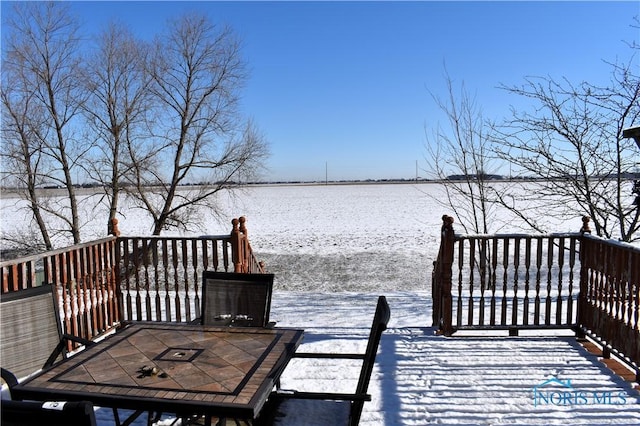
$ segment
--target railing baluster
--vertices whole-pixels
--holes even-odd
[[[201,315],[200,301],[199,292],[199,277],[198,268],[199,264],[198,259],[198,240],[192,238],[191,243],[193,276],[194,282],[194,308],[196,317]]]
[[[523,324],[528,326],[529,322],[529,304],[530,278],[531,256],[531,238],[527,237],[525,240],[525,293],[523,301]]]
[[[598,245],[593,245],[597,252],[597,253],[593,260],[593,265],[597,268],[592,271],[594,279],[594,285],[595,297],[596,305],[599,309],[606,310],[605,302],[606,295],[603,288],[604,284],[602,277],[603,277],[603,264],[601,260],[605,254],[602,252],[602,248]]]
[[[223,240],[223,261],[224,271],[227,272],[229,271],[229,250],[228,248],[230,244],[227,240]]]
[[[634,283],[637,283],[638,281],[634,281],[635,276],[634,275],[634,269],[636,266],[633,261],[633,253],[629,253],[629,254],[625,268],[627,272],[628,270],[626,283],[627,289],[627,300],[625,304],[627,309],[624,320],[627,324],[633,324],[634,312]],[[640,298],[640,286],[635,290]]]
[[[457,314],[456,325],[461,327],[462,323],[462,305],[463,307],[462,300],[463,279],[464,263],[464,240],[462,240],[459,245],[458,264],[458,280],[457,287],[458,291],[457,300]],[[470,244],[471,244],[471,240],[467,240]]]
[[[105,251],[103,259],[107,268],[109,268],[110,273],[108,275],[107,288],[109,300],[109,313],[112,315],[108,324],[110,328],[115,324],[119,324],[124,319],[124,307],[122,301],[120,284],[119,279],[121,272],[121,268],[119,254],[119,245],[116,239],[112,239],[106,244],[108,247]]]
[[[75,264],[75,268],[77,272],[77,280],[81,288],[83,304],[81,311],[80,311],[82,327],[82,337],[87,338],[95,333],[96,327],[93,326],[92,304],[91,297],[91,290],[92,286],[89,280],[86,263],[87,259],[86,247],[81,247],[76,250]]]
[[[553,275],[552,275],[554,255],[554,244],[552,238],[547,238],[547,271],[547,284],[546,289],[545,312],[545,325],[551,325],[551,294]]]
[[[68,321],[70,334],[78,336],[80,335],[77,323],[77,304],[76,302],[78,297],[76,283],[68,259],[72,252],[59,253],[60,278],[60,282],[67,288],[66,296],[67,295],[68,310],[69,314]]]
[[[492,241],[491,266],[492,270],[491,289],[491,304],[490,325],[495,326],[496,324],[496,308],[497,310],[496,301],[497,279],[498,251],[498,241],[495,237]]]
[[[153,269],[153,276],[155,296],[155,321],[162,321],[162,307],[160,294],[161,282],[159,271],[158,241],[156,238],[151,241],[151,246]]]
[[[13,266],[11,265],[4,267],[0,268],[0,269],[2,276],[2,294],[10,292],[9,291],[9,269]]]
[[[627,282],[624,276],[624,271],[627,271],[626,266],[629,253],[625,252],[622,255],[617,257],[618,262],[617,266],[618,286],[619,290],[618,301],[618,306],[616,316],[618,320],[625,321],[626,319]]]
[[[474,298],[474,276],[476,271],[477,265],[476,256],[475,252],[477,240],[473,239],[469,241],[469,274],[468,281],[469,285],[468,308],[468,314],[467,325],[474,325],[474,315],[473,317],[475,303]]]
[[[518,287],[519,281],[518,283],[519,276],[518,278],[520,259],[520,238],[516,237],[514,240],[513,270],[513,286],[512,309],[512,316],[511,325],[518,325]]]
[[[540,325],[540,310],[541,300],[540,296],[541,286],[541,279],[542,251],[543,241],[541,237],[535,238],[536,244],[536,280],[534,314],[534,325]]]
[[[212,257],[213,269],[214,271],[218,271],[219,265],[218,242],[214,240],[212,243]]]
[[[630,287],[632,290],[630,291],[631,297],[630,301],[631,305],[630,309],[633,311],[633,318],[631,321],[631,327],[636,330],[640,330],[640,255],[636,253],[631,255],[630,263]],[[635,360],[640,364],[640,359]],[[636,343],[640,346],[640,342]]]
[[[577,239],[573,237],[569,240],[570,247],[569,250],[569,267],[568,290],[568,298],[567,313],[565,321],[567,324],[571,324],[575,323],[573,312],[574,300],[574,295],[573,293],[575,276],[574,272],[576,256],[576,243]]]
[[[98,253],[99,245],[94,246],[88,246],[84,247],[84,252],[85,260],[83,263],[84,272],[88,286],[90,307],[89,316],[91,324],[91,330],[90,337],[99,334],[101,327],[102,317],[101,308],[98,302],[99,296],[100,281],[95,271],[95,266],[96,262],[99,258],[97,254]]]
[[[502,238],[503,262],[503,287],[501,303],[501,316],[500,325],[506,325],[507,311],[507,301],[508,279],[509,253],[509,238]]]
[[[563,278],[565,247],[565,238],[561,236],[558,240],[558,256],[557,258],[558,262],[557,285],[556,310],[556,324],[558,325],[562,324],[563,290]]]
[[[485,292],[487,284],[487,260],[487,238],[483,238],[479,240],[480,246],[479,254],[480,260],[480,268],[479,272],[480,278],[480,290],[479,313],[479,318],[478,325],[484,325],[485,307]]]
[[[145,307],[146,320],[151,322],[152,318],[151,295],[151,291],[149,273],[149,242],[146,238],[141,241],[141,260],[142,262],[143,286],[142,290],[144,295]]]
[[[184,281],[184,295],[185,315],[186,321],[192,320],[191,313],[190,298],[189,279],[189,273],[188,269],[189,265],[189,260],[188,245],[186,240],[182,238],[181,242],[182,254],[182,265]]]
[[[201,241],[202,241],[202,262],[203,270],[206,271],[209,269],[209,242],[208,240],[203,238]]]
[[[162,241],[162,259],[164,272],[165,292],[165,313],[167,322],[172,320],[172,308],[170,294],[170,287],[169,268],[168,253],[169,249],[168,246],[168,242],[165,238]]]
[[[106,287],[108,280],[110,267],[105,258],[105,254],[108,250],[106,242],[95,246],[91,251],[93,257],[91,264],[93,279],[95,283],[95,291],[96,315],[98,316],[97,323],[98,327],[97,332],[102,333],[107,329],[110,322],[110,315],[108,311],[108,292]]]
[[[142,297],[140,293],[141,286],[140,283],[140,262],[141,258],[140,248],[141,250],[140,244],[137,240],[133,240],[133,264],[135,269],[134,273],[136,296],[135,294],[136,317],[136,321],[142,321]]]
[[[178,245],[175,239],[171,241],[172,251],[172,261],[174,276],[174,286],[175,294],[174,298],[175,302],[174,304],[176,313],[176,321],[180,322],[182,321],[180,301],[179,274],[178,268],[179,260]]]
[[[118,241],[119,253],[120,261],[122,265],[117,272],[120,278],[117,281],[119,289],[122,293],[122,316],[125,321],[129,321],[133,320],[132,313],[133,313],[132,304],[131,281],[131,277],[130,277],[132,268],[131,264],[130,247],[131,242],[129,238],[120,237]]]
[[[617,290],[615,311],[614,316],[618,321],[624,321],[626,310],[626,304],[627,292],[625,274],[625,265],[627,258],[627,253],[625,253],[621,256],[615,256],[615,252],[614,255],[616,266],[616,282],[615,286]]]

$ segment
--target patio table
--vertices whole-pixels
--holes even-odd
[[[257,418],[276,382],[302,340],[304,330],[273,328],[231,328],[177,323],[135,322],[116,334],[17,385],[14,390],[15,396],[24,399],[49,400],[88,400],[99,406],[136,410],[138,415],[143,412],[155,412],[174,413],[179,416],[204,415],[209,423],[212,417],[222,418],[251,419]]]

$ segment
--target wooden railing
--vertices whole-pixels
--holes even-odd
[[[23,289],[44,285],[53,285],[59,297],[61,318],[64,332],[75,336],[91,339],[109,330],[121,321],[121,312],[119,308],[117,277],[118,272],[116,250],[117,240],[115,236],[103,239],[17,259],[0,262],[0,270],[2,274],[2,294],[19,291]]]
[[[614,350],[637,370],[640,363],[640,248],[591,236],[588,225],[589,219],[583,218],[583,226],[580,233],[540,235],[456,235],[453,229],[453,218],[444,215],[441,236],[441,245],[432,275],[433,323],[442,334],[449,336],[459,330],[505,329],[516,335],[520,329],[570,328],[601,341],[606,351]]]
[[[116,327],[125,320],[189,321],[199,316],[201,292],[200,283],[202,270],[217,270],[250,273],[264,273],[264,267],[256,259],[249,243],[244,218],[233,219],[231,234],[219,236],[185,237],[130,237],[116,236],[27,257],[0,262],[3,294],[41,285],[54,285],[60,298],[61,314],[64,332],[88,339],[92,339]],[[114,232],[119,235],[116,225]]]
[[[446,334],[451,334],[454,330],[499,328],[513,330],[528,328],[570,328],[576,325],[577,311],[579,265],[577,258],[580,234],[525,235],[521,234],[486,235],[454,235],[452,225],[452,219],[447,216],[443,230],[442,249],[436,271],[440,275],[434,285],[440,299],[438,312],[434,311],[436,324],[441,324]],[[447,318],[436,318],[440,314]]]
[[[640,323],[640,248],[622,243],[609,241],[586,234],[582,241],[581,261],[579,323],[585,332],[595,337],[603,346],[606,356],[608,351],[615,351],[620,356],[634,363],[637,369],[638,380],[640,381]]]

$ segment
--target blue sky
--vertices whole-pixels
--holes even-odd
[[[85,23],[87,31],[100,29],[112,17],[128,23],[139,36],[149,38],[160,31],[168,18],[187,11],[198,10],[206,13],[216,22],[230,24],[242,41],[244,55],[251,74],[243,93],[242,107],[245,114],[252,117],[270,143],[271,153],[265,180],[325,180],[325,166],[330,180],[415,178],[417,161],[420,170],[426,166],[425,129],[445,120],[429,94],[445,95],[444,64],[457,86],[463,81],[487,117],[496,119],[508,115],[509,105],[524,109],[523,100],[508,95],[496,87],[500,84],[519,84],[525,76],[541,75],[568,79],[575,83],[585,80],[605,83],[609,77],[609,68],[602,60],[628,59],[632,52],[623,41],[640,40],[638,29],[632,27],[634,17],[640,14],[638,2],[209,2],[73,2],[73,10]]]

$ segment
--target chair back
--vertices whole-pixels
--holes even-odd
[[[205,271],[203,275],[203,286],[202,323],[206,325],[266,327],[269,322],[269,318],[274,277],[274,274],[254,274]]]
[[[390,309],[385,296],[379,296],[375,313],[367,345],[356,390],[356,395],[362,395],[367,394],[368,388],[378,349],[382,334],[387,328],[390,317]],[[350,425],[357,426],[359,422],[364,404],[364,400],[356,400],[351,403],[352,405],[350,415]]]
[[[1,404],[1,416],[3,426],[39,426],[43,425],[52,426],[96,426],[96,421],[94,409],[92,403],[84,401],[64,402],[47,402],[25,401],[3,400]]]
[[[49,359],[53,351],[60,345],[62,334],[57,300],[53,291],[53,285],[45,285],[3,294],[0,298],[0,326],[2,342],[0,346],[0,360],[2,367],[12,372],[18,378],[27,376],[41,369],[47,364],[62,358],[62,353],[54,360]]]

